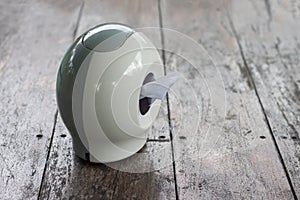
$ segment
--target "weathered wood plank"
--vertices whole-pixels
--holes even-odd
[[[47,151],[52,133],[56,105],[55,102],[55,81],[57,66],[64,50],[71,41],[80,2],[72,0],[72,4],[63,0],[55,2],[51,1],[13,1],[5,0],[0,2],[0,45],[1,49],[0,54],[0,89],[1,93],[0,118],[0,199],[36,199],[39,191],[47,156]]]
[[[276,2],[278,1],[265,1],[269,4],[261,1],[250,2],[245,0],[243,8],[236,2],[237,7],[242,8],[234,14],[230,16],[236,32],[236,36],[240,43],[240,50],[244,57],[244,61],[248,68],[251,76],[255,83],[257,92],[263,105],[268,122],[274,138],[274,141],[277,145],[284,163],[285,168],[289,176],[291,185],[293,185],[295,195],[300,196],[300,144],[299,135],[300,125],[299,121],[300,109],[300,94],[299,85],[300,81],[299,50],[299,39],[300,31],[298,27],[300,26],[299,17],[299,8],[296,2],[288,1]],[[256,10],[260,17],[256,21],[253,17],[255,14],[249,10]]]
[[[176,52],[186,56],[184,58],[166,53],[166,60],[168,71],[180,71],[186,79],[175,85],[173,89],[174,93],[170,93],[170,105],[172,124],[173,145],[175,150],[175,164],[177,184],[177,188],[179,199],[292,199],[293,195],[284,170],[280,161],[276,147],[273,142],[264,114],[250,78],[248,74],[230,25],[228,18],[228,13],[234,16],[238,14],[243,15],[239,8],[244,5],[242,0],[237,7],[237,1],[215,1],[203,0],[195,2],[171,1],[161,1],[163,26],[180,31],[188,35],[203,45],[218,67],[216,71],[206,54],[195,46],[186,42],[180,45],[176,44],[166,29],[164,32],[165,48],[176,48]],[[258,15],[250,17],[254,20],[258,19]],[[244,9],[252,10],[247,5]],[[196,67],[190,64],[196,62]],[[218,79],[219,72],[222,78]]]
[[[167,149],[168,142],[148,142],[146,147],[141,151],[148,154],[149,161],[154,162],[152,167],[157,170],[147,173],[129,173],[113,169],[103,164],[92,164],[84,161],[74,156],[72,146],[72,140],[66,129],[59,118],[56,128],[55,135],[42,190],[41,199],[87,199],[91,198],[98,199],[173,199],[174,195],[174,185],[173,174],[170,168],[170,155],[168,150],[164,157],[157,155],[159,150]],[[149,165],[145,162],[137,162],[134,157],[129,159],[129,164],[126,160],[114,164],[115,169],[119,165],[129,166],[133,164],[132,170],[138,171],[140,166],[142,168],[144,164]],[[165,168],[162,169],[158,168],[160,164]]]
[[[112,168],[99,164],[92,164],[85,162],[74,156],[72,146],[72,141],[70,136],[59,117],[56,127],[49,160],[42,188],[41,197],[43,199],[126,199],[174,199],[175,197],[172,161],[167,119],[167,109],[162,109],[159,117],[149,134],[151,141],[147,142],[146,146],[141,152],[145,153],[143,158],[140,153],[126,160],[110,164]],[[153,1],[98,1],[95,0],[91,1],[86,1],[84,7],[77,35],[94,26],[102,23],[113,22],[119,22],[128,24],[135,27],[150,26],[158,26],[158,18],[157,3]],[[125,171],[134,172],[138,172],[144,168],[148,168],[150,172],[146,173],[128,173]],[[158,136],[164,136],[164,139]],[[115,170],[120,168],[123,170]]]

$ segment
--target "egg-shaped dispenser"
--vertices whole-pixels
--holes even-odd
[[[151,126],[155,119],[159,111],[161,100],[157,99],[152,99],[147,97],[140,99],[141,91],[141,87],[148,82],[156,80],[163,76],[163,64],[158,51],[148,38],[142,33],[122,24],[104,24],[93,28],[82,35],[73,43],[64,56],[58,72],[57,81],[57,100],[59,111],[63,121],[70,133],[73,139],[73,146],[76,155],[86,160],[103,163],[117,161],[123,159],[132,155],[142,148],[147,139],[147,131]]]

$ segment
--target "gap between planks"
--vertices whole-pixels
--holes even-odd
[[[268,118],[263,104],[258,92],[257,88],[250,69],[249,68],[243,49],[242,45],[241,45],[239,36],[235,28],[235,26],[232,20],[228,10],[227,11],[227,15],[230,27],[238,47],[239,53],[241,57],[247,72],[248,80],[250,81],[251,87],[253,87],[255,94],[257,98],[265,120],[271,136],[273,142],[275,146],[278,157],[283,168],[294,198],[296,200],[298,200],[291,178],[288,172],[288,170],[284,162],[284,160],[277,143]],[[265,0],[269,17],[271,18],[271,17],[268,0]]]
[[[57,108],[54,116],[54,122],[51,136],[49,145],[47,154],[46,161],[44,167],[43,173],[40,185],[38,195],[38,199],[40,199],[41,192],[42,190],[42,186],[45,176],[47,169],[47,165],[50,155],[50,151],[52,146],[55,130],[57,122],[58,112]]]
[[[172,127],[170,107],[169,98],[168,92],[166,95],[167,107],[168,121],[169,127],[169,131],[171,143],[172,162],[173,171],[173,175],[175,187],[175,194],[176,200],[179,200],[179,196],[177,184],[176,169],[175,157],[174,146],[173,136]],[[161,5],[161,0],[158,0],[157,4],[158,4],[159,21],[161,40],[162,52],[162,56],[164,71],[165,76],[167,71],[166,66],[166,59],[165,52],[164,48],[165,48],[163,27],[163,19]]]
[[[58,115],[58,109],[56,109],[54,116],[54,120],[53,125],[52,132],[48,149],[47,156],[45,164],[41,181],[38,194],[38,199],[40,199],[42,190],[42,187],[44,180],[47,169],[48,161],[50,157],[51,150],[53,142],[54,135],[56,127]],[[78,30],[78,29],[82,15],[82,13],[84,5],[84,0],[83,0],[79,9],[79,11],[78,16],[76,21],[75,26],[72,37],[72,38],[74,41],[77,34]]]

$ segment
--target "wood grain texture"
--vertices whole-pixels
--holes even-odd
[[[76,157],[73,152],[71,137],[64,126],[60,118],[57,124],[52,148],[42,189],[40,199],[75,199],[173,199],[174,195],[174,186],[173,173],[170,168],[170,155],[169,153],[163,157],[157,156],[158,149],[167,149],[168,142],[148,142],[145,147],[140,153],[144,152],[149,154],[148,159],[154,161],[153,165],[156,167],[161,164],[165,168],[147,173],[128,173],[110,168],[103,164],[92,164],[84,161]],[[114,164],[115,169],[119,165],[128,166],[135,163],[134,167],[138,170],[145,163],[149,166],[146,162],[136,161],[134,157]]]
[[[289,176],[290,182],[294,189],[294,195],[300,197],[300,142],[299,138],[300,122],[300,94],[299,85],[300,81],[299,50],[299,37],[300,33],[299,26],[299,8],[296,2],[282,1],[283,2],[270,1],[267,5],[264,1],[259,2],[245,1],[242,6],[236,1],[236,7],[240,9],[234,15],[230,15],[233,27],[236,32],[236,38],[240,44],[240,51],[243,56],[244,61],[255,84],[261,103],[264,108],[273,137],[281,156],[284,162],[284,166]],[[259,18],[255,20],[254,19],[258,14]],[[253,10],[256,12],[249,12]]]
[[[217,65],[216,71],[204,52],[191,45],[187,46],[183,45],[174,46],[173,37],[164,31],[165,48],[175,48],[177,52],[170,54],[166,53],[166,62],[168,70],[181,72],[185,79],[175,86],[170,94],[170,105],[172,124],[173,143],[175,154],[175,164],[178,195],[179,199],[293,199],[294,197],[270,131],[251,78],[248,73],[235,36],[232,32],[229,15],[234,16],[237,22],[243,14],[242,9],[253,11],[242,1],[214,1],[202,0],[197,2],[167,1],[161,1],[162,23],[164,28],[171,28],[186,34],[204,46]],[[185,58],[175,55],[187,53]],[[221,73],[222,80],[215,78]],[[251,16],[254,21],[259,17]],[[225,100],[222,90],[226,93]],[[247,15],[244,19],[250,19]],[[190,64],[195,62],[196,66]],[[187,56],[191,59],[186,60]],[[247,26],[240,22],[241,25]]]
[[[300,197],[300,101],[299,30],[300,3],[296,1],[212,0],[185,1],[173,0],[144,1],[136,0],[94,0],[28,1],[18,0],[14,1],[2,0],[0,4],[0,80],[1,101],[0,108],[0,181],[0,199],[219,199],[296,199]],[[178,71],[183,76],[173,87],[168,100],[164,102],[158,118],[149,133],[149,139],[145,146],[139,153],[125,160],[107,165],[89,163],[78,158],[73,154],[72,139],[56,111],[55,88],[56,72],[65,51],[75,38],[88,29],[96,25],[108,22],[125,23],[135,28],[160,26],[180,31],[149,29],[142,29],[158,48],[165,48],[162,54],[167,72]],[[146,168],[148,173],[140,173]],[[190,39],[179,33],[187,34]]]
[[[70,4],[65,1],[54,2],[52,1],[5,1],[0,1],[0,24],[1,28],[0,33],[0,76],[1,80],[0,85],[1,96],[0,115],[0,199],[36,199],[39,191],[46,161],[48,148],[52,132],[56,106],[55,99],[55,81],[57,66],[64,50],[70,42],[75,24],[74,18],[78,12],[79,4],[77,0]]]
[[[73,153],[71,135],[70,137],[59,116],[55,130],[53,142],[41,192],[40,199],[175,199],[175,184],[173,174],[171,150],[167,117],[166,102],[163,102],[164,105],[160,112],[159,116],[149,134],[149,140],[144,148],[136,155],[122,161],[109,164],[109,167],[103,164],[94,164],[88,163],[77,158]],[[78,35],[90,28],[101,23],[116,22],[128,24],[134,27],[151,26],[158,26],[158,14],[157,3],[154,1],[100,1],[94,0],[85,2],[78,29]],[[140,173],[142,168],[146,168],[150,171],[147,173]],[[156,39],[160,44],[160,36],[156,34]],[[149,36],[155,37],[153,34]]]

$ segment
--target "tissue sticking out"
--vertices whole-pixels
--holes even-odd
[[[180,77],[179,73],[175,72],[171,73],[166,76],[161,77],[156,80],[154,80],[153,76],[147,76],[143,85],[141,89],[140,98],[140,108],[141,114],[145,114],[148,111],[151,104],[153,102],[157,99],[163,100],[162,99],[164,98],[171,87],[179,78]]]

